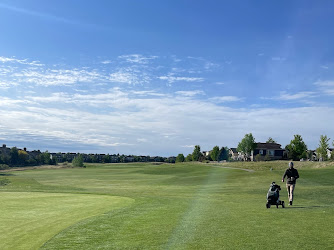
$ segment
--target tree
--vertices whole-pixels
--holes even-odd
[[[250,156],[252,149],[253,151],[256,147],[255,139],[252,134],[253,133],[248,133],[250,134],[246,134],[239,144],[238,143],[237,151],[240,152],[244,153],[247,158]]]
[[[40,156],[41,160],[41,164],[47,164],[51,165],[52,163],[52,161],[50,157],[50,153],[47,151],[43,152]]]
[[[16,147],[12,147],[14,148],[11,148],[10,153],[10,161],[11,165],[17,165],[19,162],[19,158],[18,149]]]
[[[303,158],[306,158],[307,154],[307,146],[300,135],[296,134],[298,135],[294,135],[294,139],[290,141],[290,144],[286,145],[285,149],[288,151],[288,158],[298,161]]]
[[[192,154],[192,160],[195,161],[199,161],[202,156],[201,150],[199,145],[196,145]]]
[[[72,161],[72,165],[75,167],[84,167],[83,160],[83,156],[80,154],[78,154]]]
[[[223,161],[223,160],[227,161],[229,157],[228,153],[229,149],[227,147],[223,147],[219,150],[218,157],[218,161]]]
[[[185,159],[186,162],[191,162],[192,160],[192,154],[188,154],[186,158]]]
[[[104,155],[102,161],[104,163],[111,163],[111,157],[108,153],[107,155]]]
[[[210,151],[210,156],[213,161],[218,161],[219,151],[219,146],[214,146],[211,152]]]
[[[27,161],[28,163],[29,157],[29,156],[27,152],[23,150],[19,150],[18,152],[19,162],[21,165],[26,165]]]
[[[266,142],[267,143],[278,143],[272,138],[270,136]]]
[[[177,164],[179,162],[184,162],[185,160],[185,158],[183,154],[178,154],[177,158],[176,156],[176,160]]]
[[[328,160],[327,150],[329,147],[329,143],[328,143],[330,139],[331,138],[327,138],[326,134],[325,136],[321,135],[320,138],[319,142],[319,146],[316,150],[316,152],[317,152],[319,156],[318,158],[322,158],[323,161]]]

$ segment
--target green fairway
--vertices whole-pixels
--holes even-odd
[[[270,248],[283,249],[333,249],[334,194],[334,164],[322,165],[318,163],[295,163],[301,177],[296,186],[294,207],[265,209],[267,189],[272,181],[279,182],[288,162],[273,162],[253,163],[245,163],[198,164],[199,163],[168,164],[156,165],[147,163],[91,165],[84,169],[71,168],[65,169],[38,169],[18,172],[0,173],[0,197],[1,201],[0,230],[0,249],[90,249],[266,249]],[[281,199],[287,201],[285,186],[282,184]],[[256,170],[251,172],[240,169]]]

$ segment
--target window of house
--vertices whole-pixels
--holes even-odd
[[[259,154],[263,155],[263,150],[261,148],[259,151]]]
[[[274,150],[268,150],[269,157],[270,156],[274,156]]]

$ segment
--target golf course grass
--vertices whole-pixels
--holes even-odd
[[[332,225],[334,220],[334,163],[295,162],[295,166],[298,170],[300,175],[295,191],[295,200],[292,207],[266,209],[266,194],[272,180],[279,183],[288,162],[284,162],[214,163],[205,164],[199,163],[165,164],[157,165],[152,163],[116,164],[88,164],[86,168],[39,169],[7,172],[0,173],[0,197],[1,201],[0,226],[0,249],[195,249],[334,249],[334,230]],[[287,193],[282,182],[281,199],[287,202]]]

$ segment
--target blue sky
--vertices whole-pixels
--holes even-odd
[[[0,1],[0,141],[10,146],[26,147],[31,150],[35,149],[68,152],[108,153],[167,156],[192,153],[194,145],[200,144],[203,150],[211,150],[215,145],[235,147],[246,133],[253,133],[257,142],[264,142],[270,136],[284,147],[292,139],[294,134],[301,134],[309,148],[316,149],[321,134],[334,139],[334,35],[333,31],[334,1],[328,1],[126,1],[14,1]]]

